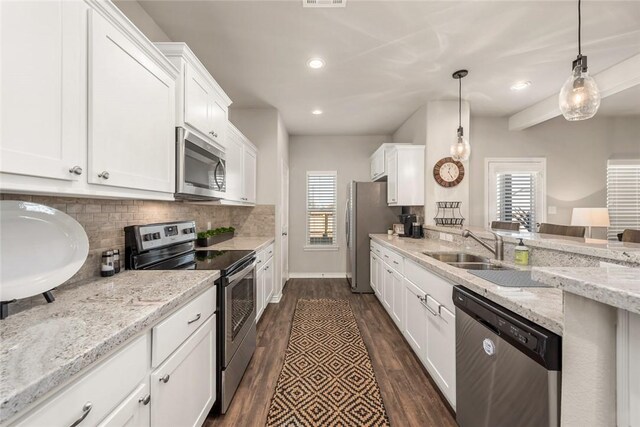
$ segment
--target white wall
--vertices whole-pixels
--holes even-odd
[[[410,143],[416,145],[425,145],[427,136],[427,106],[424,105],[411,115],[392,135],[392,142],[397,143]]]
[[[609,158],[615,157],[640,158],[640,117],[615,117],[597,116],[590,120],[578,122],[568,122],[562,116],[522,131],[508,131],[508,118],[471,117],[471,139],[472,153],[470,161],[470,173],[467,178],[470,185],[470,225],[484,226],[484,191],[485,173],[484,159],[488,157],[547,157],[547,207],[556,207],[557,214],[547,214],[547,222],[569,224],[573,207],[606,207],[606,163]],[[599,230],[594,230],[594,238]]]
[[[168,36],[157,24],[153,19],[142,7],[136,0],[114,0],[114,4],[121,10],[134,25],[144,33],[147,38],[153,42],[168,42],[172,41]]]
[[[289,210],[290,224],[289,241],[290,255],[289,262],[291,275],[305,273],[346,273],[346,250],[343,223],[347,183],[352,180],[359,181],[370,181],[369,157],[382,143],[391,142],[391,136],[383,135],[373,135],[371,136],[291,136],[289,148],[290,162],[290,206]],[[306,229],[306,171],[336,170],[338,175],[337,186],[338,191],[337,198],[337,233],[339,249],[335,251],[305,251]]]

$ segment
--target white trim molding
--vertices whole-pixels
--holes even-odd
[[[341,279],[346,278],[346,272],[325,272],[327,273],[319,272],[303,272],[299,273],[289,272],[289,279],[304,278],[339,278]]]

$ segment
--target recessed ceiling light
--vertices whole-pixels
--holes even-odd
[[[310,68],[315,69],[319,69],[325,67],[325,63],[323,59],[319,58],[315,57],[317,58],[312,58],[308,60],[307,65]]]
[[[510,88],[513,91],[518,91],[523,90],[530,86],[531,85],[531,81],[521,81],[513,84]]]
[[[315,109],[317,110],[313,110],[312,113],[314,115],[319,115],[323,114],[323,111],[319,109]]]

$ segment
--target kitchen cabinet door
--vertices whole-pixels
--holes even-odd
[[[389,153],[386,163],[387,167],[387,200],[388,204],[393,205],[397,204],[398,200],[398,153],[394,150]]]
[[[426,357],[427,333],[427,312],[421,301],[425,296],[424,292],[409,280],[405,278],[403,282],[404,318],[404,335],[408,342],[422,362],[425,363]]]
[[[377,270],[376,276],[377,284],[375,294],[380,302],[380,303],[384,305],[384,297],[385,291],[384,293],[385,285],[384,281],[385,273],[385,267],[383,262],[381,258],[376,255],[377,263],[376,262]]]
[[[88,182],[94,184],[171,193],[175,193],[175,80],[168,70],[162,67],[143,50],[97,12],[91,12],[90,17],[89,58],[89,111]]]
[[[217,143],[226,148],[227,122],[228,124],[227,109],[224,105],[223,101],[217,99],[214,91],[214,95],[210,98],[209,111],[209,124],[210,130],[208,133],[211,138]]]
[[[150,389],[148,380],[141,384],[114,410],[97,426],[99,427],[149,427],[150,419]]]
[[[275,274],[274,266],[273,257],[268,259],[265,266],[265,289],[263,309],[266,309],[271,300],[274,292]]]
[[[211,117],[211,111],[213,107],[213,89],[204,77],[199,74],[190,64],[186,64],[184,74],[184,121],[203,134],[210,138],[213,136],[209,133],[213,131]]]
[[[78,180],[86,168],[85,115],[86,79],[86,32],[83,25],[86,21],[87,6],[83,2],[59,1],[0,1],[0,61],[2,68],[0,83],[0,172],[69,181]]]
[[[401,274],[396,271],[392,269],[391,277],[392,279],[393,294],[392,313],[392,318],[401,332],[405,331],[404,330],[404,309],[403,286],[403,278]]]
[[[151,375],[151,425],[155,427],[167,426],[198,427],[202,425],[215,401],[215,367],[216,363],[215,324],[216,315],[214,314],[181,346],[156,370]]]
[[[383,300],[383,305],[388,312],[391,317],[393,310],[394,283],[393,270],[383,262],[384,269],[383,274],[384,289]]]
[[[378,293],[378,266],[379,260],[376,255],[372,252],[370,252],[370,285],[376,294]]]
[[[429,296],[427,296],[427,304],[434,312],[427,315],[427,327],[426,366],[428,370],[451,405],[455,408],[455,356],[456,352],[455,347],[455,315],[444,306]]]
[[[256,277],[256,320],[260,319],[264,310],[265,306],[264,299],[265,301],[265,293],[266,271],[265,272],[266,263],[257,270]],[[260,259],[258,262],[261,263]]]
[[[244,201],[250,203],[256,203],[256,188],[257,166],[257,155],[255,151],[249,147],[245,145],[244,150],[243,162],[244,166],[243,170],[244,176]]]
[[[228,134],[226,149],[226,188],[225,199],[235,201],[241,201],[244,196],[243,182],[244,178],[244,144],[240,137],[231,130]]]

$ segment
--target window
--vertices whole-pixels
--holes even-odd
[[[313,248],[335,248],[337,245],[336,233],[337,199],[337,173],[334,171],[326,171],[322,172],[307,172],[307,246]]]
[[[640,229],[640,159],[634,160],[609,160],[607,164],[607,206],[610,218],[610,226],[608,230],[608,240],[617,240],[617,234],[622,232],[626,229]]]
[[[486,159],[486,174],[487,178],[486,191],[487,206],[486,204],[487,226],[493,221],[514,221],[520,223],[520,230],[535,232],[537,224],[546,220],[545,193],[546,186],[545,181],[546,159],[536,158],[513,159],[507,158],[499,159]]]

